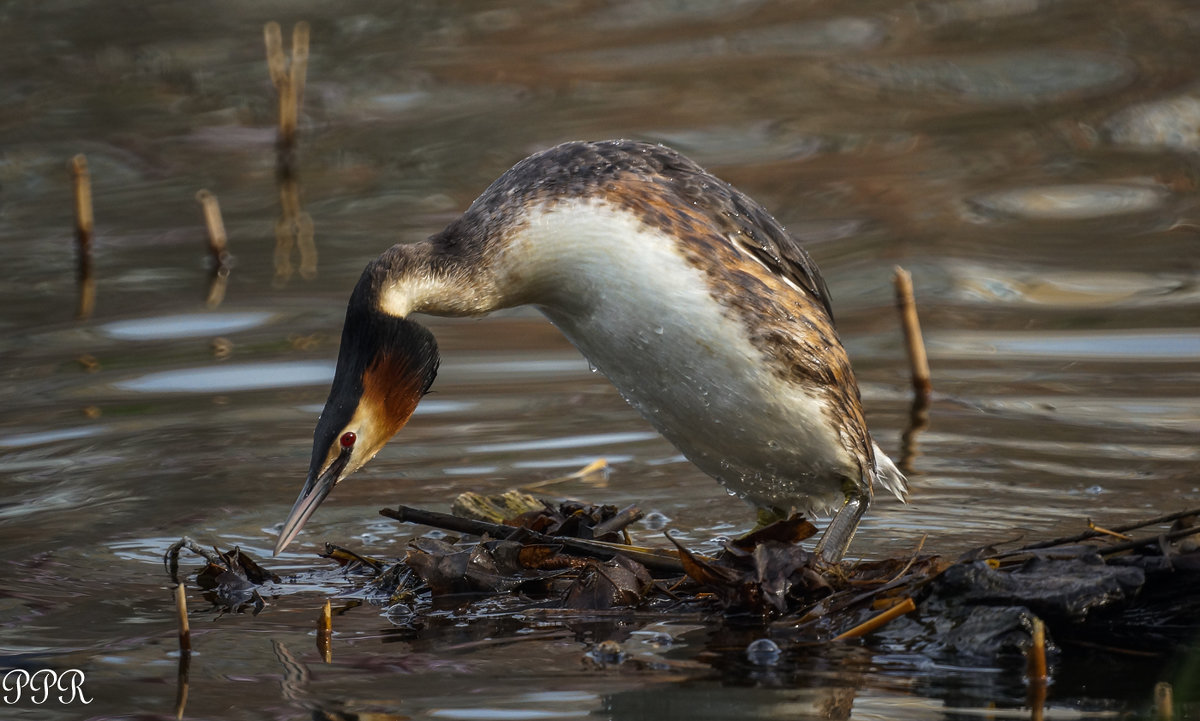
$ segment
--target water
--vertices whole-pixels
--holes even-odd
[[[374,3],[278,5],[5,3],[0,8],[0,403],[0,536],[6,569],[0,584],[0,651],[11,666],[84,669],[92,705],[16,704],[22,719],[147,718],[174,715],[176,660],[172,594],[158,559],[180,535],[265,556],[305,474],[315,418],[327,392],[345,300],[363,265],[392,242],[417,240],[439,230],[497,175],[529,152],[572,138],[632,137],[670,143],[758,199],[805,242],[827,277],[877,442],[895,456],[907,421],[908,386],[889,282],[896,263],[913,272],[937,390],[928,428],[915,437],[910,507],[880,497],[853,548],[864,556],[904,553],[919,542],[947,556],[995,539],[1072,534],[1089,518],[1112,525],[1200,503],[1197,159],[1200,148],[1200,13],[1186,2],[786,2]],[[449,611],[416,625],[360,606],[335,617],[334,664],[320,664],[310,631],[323,598],[343,585],[335,575],[271,599],[260,616],[213,614],[192,589],[194,646],[188,718],[305,718],[315,709],[447,719],[834,716],[910,719],[1020,711],[1025,691],[1014,669],[931,667],[889,647],[788,651],[770,667],[746,660],[754,634],[692,619],[495,617],[469,622]],[[514,310],[483,320],[427,319],[444,352],[443,374],[409,426],[365,471],[341,485],[274,569],[311,569],[320,539],[396,556],[412,532],[375,514],[394,503],[442,508],[460,491],[495,491],[564,474],[604,456],[612,474],[555,487],[560,493],[645,508],[683,540],[702,548],[751,524],[750,513],[682,458],[536,313]],[[301,207],[315,222],[317,277],[275,265],[274,97],[263,58],[262,23],[310,21],[312,45],[300,138]],[[1047,716],[1101,717],[1146,707],[1155,680],[1189,681],[1150,663],[1141,677],[1060,679],[1049,689]],[[67,160],[80,151],[88,156],[95,190],[97,299],[93,318],[77,322]],[[202,213],[194,194],[203,187],[219,196],[236,261],[222,305],[208,310]],[[643,672],[585,666],[592,643],[618,639]]]

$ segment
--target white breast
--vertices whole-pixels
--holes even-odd
[[[677,239],[644,224],[629,212],[601,201],[558,201],[533,210],[524,229],[513,238],[500,260],[515,294],[520,287],[520,302],[534,303],[668,440],[696,465],[738,495],[759,506],[794,507],[809,513],[841,505],[846,474],[857,472],[813,394],[770,373],[760,352],[750,344],[744,322],[732,315],[711,295],[703,272],[689,264],[677,250]]]

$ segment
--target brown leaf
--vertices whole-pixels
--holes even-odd
[[[481,542],[472,549],[465,572],[465,577],[472,590],[494,593],[499,592],[507,592],[525,579],[517,575],[518,569],[514,568],[510,570],[502,567],[506,564],[499,563],[493,554],[492,547],[495,542]]]
[[[816,527],[801,515],[795,514],[785,520],[777,521],[743,536],[732,540],[729,545],[744,551],[752,551],[755,546],[770,541],[786,544],[797,544],[815,535],[817,531]]]
[[[710,563],[693,554],[668,534],[667,537],[676,547],[685,572],[691,579],[702,585],[724,588],[738,582],[740,574],[732,569]]]
[[[641,603],[653,586],[653,579],[643,565],[619,555],[602,564],[594,561],[589,562],[585,570],[568,589],[564,602],[565,607],[577,610],[602,610],[616,607],[635,606]]]
[[[768,541],[756,546],[753,552],[755,571],[755,581],[762,592],[756,597],[770,604],[777,613],[786,613],[788,606],[788,595],[792,588],[793,575],[808,565],[811,556],[798,546],[789,545],[773,541]],[[768,609],[754,609],[762,612]]]
[[[465,592],[469,589],[465,576],[471,553],[464,551],[442,552],[435,550],[431,552],[419,547],[414,543],[407,552],[405,562],[430,588],[434,595],[440,595]]]

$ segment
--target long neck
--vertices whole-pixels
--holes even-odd
[[[454,243],[447,244],[445,236],[448,232],[416,244],[394,246],[369,264],[363,275],[372,277],[378,288],[380,309],[387,314],[398,317],[407,317],[411,312],[442,316],[474,316],[512,305],[498,289],[493,268],[481,254]]]

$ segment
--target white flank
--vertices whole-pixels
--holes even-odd
[[[523,229],[510,238],[497,262],[498,285],[508,305],[534,303],[662,434],[699,467],[751,503],[816,512],[840,505],[844,499],[842,477],[856,467],[838,442],[816,396],[770,372],[758,350],[751,345],[742,321],[725,310],[710,293],[704,273],[688,264],[676,247],[680,240],[645,224],[628,211],[598,200],[564,200],[531,209]]]

